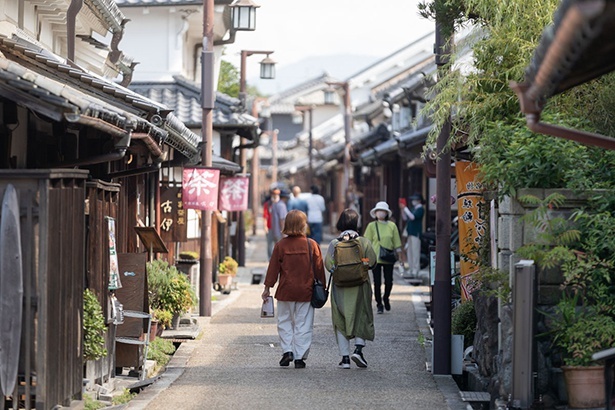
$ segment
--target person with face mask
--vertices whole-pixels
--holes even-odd
[[[420,258],[421,246],[420,237],[422,233],[422,228],[424,212],[423,201],[422,197],[419,193],[415,193],[409,198],[411,201],[411,205],[409,208],[404,202],[400,201],[400,208],[403,220],[407,221],[406,228],[405,228],[408,235],[407,240],[407,259],[409,266],[409,273],[411,277],[416,278],[418,275],[420,268]]]
[[[396,224],[389,220],[392,214],[388,204],[384,201],[380,201],[376,205],[370,212],[370,216],[376,220],[370,222],[366,228],[364,236],[372,243],[375,253],[378,257],[377,263],[372,270],[374,286],[374,295],[377,306],[377,313],[382,314],[384,310],[390,311],[391,307],[389,298],[393,287],[393,274],[394,262],[381,260],[380,247],[395,250],[398,260],[401,255],[401,241],[399,232]],[[381,293],[382,278],[384,275],[384,294]]]

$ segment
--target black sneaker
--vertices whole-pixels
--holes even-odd
[[[362,353],[362,352],[355,351],[352,356],[352,359],[358,367],[363,368],[367,368],[367,363]]]
[[[293,352],[287,352],[283,354],[282,358],[279,363],[281,365],[279,366],[288,367],[291,362],[292,362],[294,357]]]
[[[306,367],[306,363],[301,359],[294,361],[295,368],[304,368]]]
[[[349,356],[344,356],[343,355],[342,360],[339,364],[343,369],[350,369],[350,360]]]
[[[378,305],[377,308],[377,312],[378,314],[382,314],[383,312],[383,307],[382,305]]]
[[[383,300],[385,310],[388,311],[392,310],[391,309],[390,303],[388,299],[384,299],[386,300]]]

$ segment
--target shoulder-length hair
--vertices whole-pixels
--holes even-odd
[[[336,226],[337,230],[341,232],[348,230],[358,231],[358,227],[359,217],[358,213],[352,209],[348,208],[343,211],[338,220]]]
[[[299,210],[292,210],[285,216],[284,227],[282,233],[291,236],[300,236],[305,235],[307,223],[307,217],[305,213]]]

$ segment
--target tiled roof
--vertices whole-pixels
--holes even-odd
[[[275,104],[294,103],[297,98],[315,88],[327,88],[326,82],[337,82],[338,80],[332,77],[324,71],[320,76],[306,81],[284,91],[269,98],[270,104],[275,105]],[[289,101],[290,98],[293,101]]]
[[[203,5],[203,0],[116,0],[117,5],[120,7],[142,7],[163,6],[196,5]]]
[[[199,154],[198,145],[200,137],[188,130],[181,124],[172,120],[171,110],[167,107],[134,92],[108,80],[88,72],[73,64],[69,65],[64,60],[48,51],[21,39],[10,39],[0,35],[0,54],[1,70],[22,80],[16,83],[25,85],[24,91],[31,96],[39,94],[44,98],[39,99],[36,108],[41,109],[47,107],[49,111],[56,111],[55,116],[86,116],[100,119],[124,130],[128,127],[136,127],[137,132],[148,133],[158,141],[166,141],[172,146],[182,147],[178,151],[190,159]],[[15,87],[9,80],[6,87]],[[49,106],[50,101],[56,108]]]
[[[189,127],[200,128],[202,119],[202,108],[200,102],[201,91],[198,85],[180,76],[176,76],[172,82],[134,82],[128,87],[132,90],[153,100],[172,108],[179,119]],[[254,129],[258,128],[258,120],[250,115],[241,112],[240,100],[218,92],[216,96],[215,106],[213,112],[213,125],[217,128],[239,128]]]

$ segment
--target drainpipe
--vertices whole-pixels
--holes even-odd
[[[615,139],[598,134],[577,130],[540,122],[540,114],[526,114],[526,121],[529,129],[534,132],[562,138],[578,142],[584,145],[596,146],[610,150],[615,150]]]
[[[571,129],[541,122],[540,117],[542,106],[537,101],[537,94],[533,93],[534,88],[530,88],[526,83],[519,84],[515,82],[510,82],[510,88],[517,94],[520,104],[521,111],[525,114],[528,128],[533,132],[562,138],[578,142],[584,145],[595,146],[611,150],[615,150],[615,139],[598,134],[579,130]]]
[[[67,28],[67,58],[74,62],[75,60],[75,52],[76,30],[76,17],[83,5],[83,0],[72,0],[67,10],[67,23],[66,21]]]

